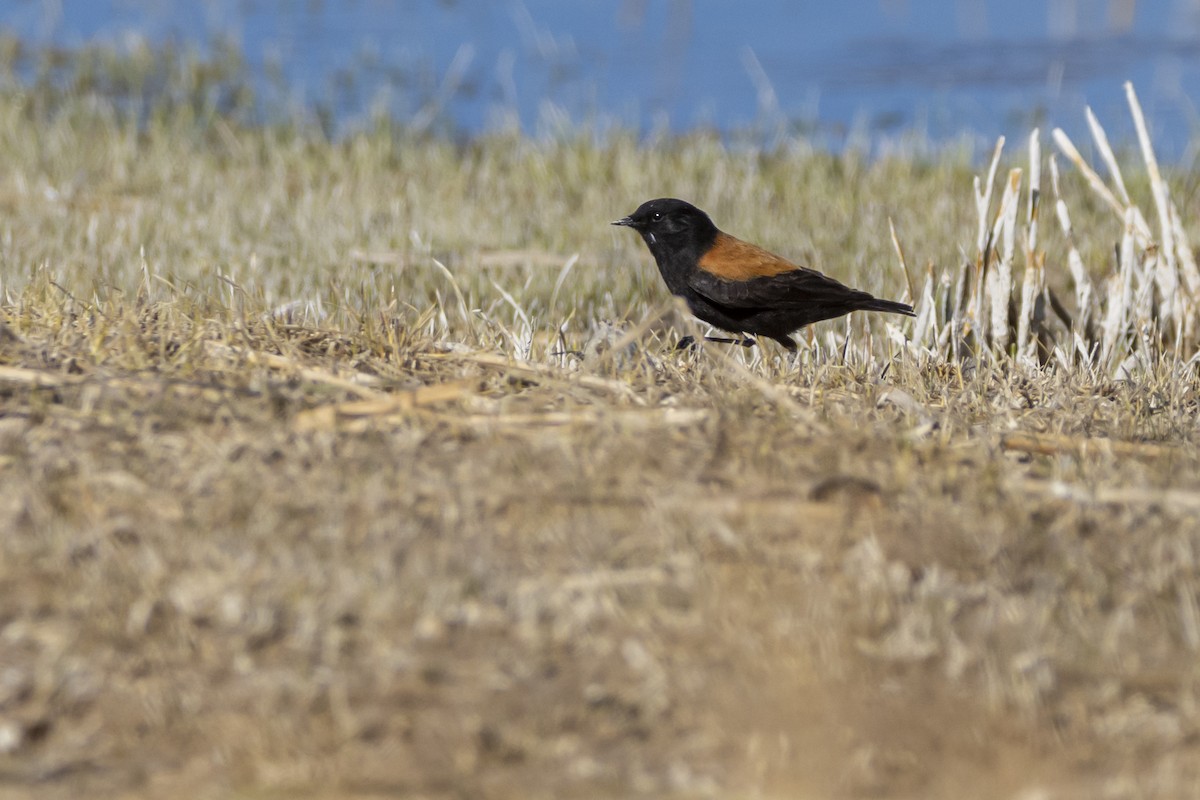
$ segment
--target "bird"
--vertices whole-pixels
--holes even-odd
[[[682,199],[660,198],[645,202],[633,213],[610,224],[629,227],[639,233],[651,252],[670,293],[683,298],[692,313],[701,320],[726,331],[770,338],[792,352],[798,347],[791,334],[808,325],[859,310],[875,311],[916,316],[909,304],[876,298],[867,292],[853,289],[818,271],[800,265],[720,230],[705,212]],[[714,340],[751,345],[755,340]]]

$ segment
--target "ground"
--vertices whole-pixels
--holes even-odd
[[[208,369],[188,377],[32,369],[8,375],[0,504],[5,534],[3,774],[10,793],[205,793],[455,796],[840,796],[931,797],[1180,796],[1196,786],[1196,455],[1175,441],[1110,452],[1134,386],[1068,386],[1059,378],[973,377],[979,394],[959,392],[960,373],[902,369],[889,380],[833,365],[793,376],[782,403],[744,387],[707,353],[677,355],[666,386],[649,368],[642,384],[515,369],[422,342],[403,347],[395,368],[444,394],[374,389],[395,403],[322,397],[292,369],[247,363],[244,350],[216,348]],[[352,358],[291,355],[315,380]],[[1089,430],[1063,430],[1057,396]],[[1194,414],[1186,398],[1167,398],[1164,415]],[[903,410],[887,399],[900,382],[914,392]]]

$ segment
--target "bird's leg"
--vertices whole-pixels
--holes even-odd
[[[738,338],[733,338],[706,336],[705,340],[717,343],[737,345],[744,347],[751,347],[756,344],[756,340],[750,337]]]
[[[784,335],[785,336],[773,337],[777,342],[790,352],[794,353],[797,352],[798,347],[794,339],[790,336]]]
[[[800,357],[800,352],[797,344],[791,336],[786,335],[773,338],[782,346],[786,349],[787,355],[784,361],[789,364],[789,368],[794,368],[799,365]]]
[[[756,344],[756,340],[750,337],[738,338],[729,338],[723,337],[705,336],[703,340],[711,342],[725,344],[737,345],[745,347],[751,347]],[[695,349],[698,346],[694,336],[688,335],[681,338],[674,349],[679,350]]]

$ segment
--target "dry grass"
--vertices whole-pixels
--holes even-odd
[[[970,170],[962,159],[867,161],[790,149],[772,153],[730,150],[705,137],[640,146],[628,138],[487,139],[460,147],[380,130],[331,145],[312,135],[163,113],[140,128],[86,97],[45,110],[26,96],[0,97],[0,275],[5,293],[0,371],[0,796],[829,797],[1179,797],[1200,794],[1199,481],[1194,367],[1164,346],[1121,375],[1066,354],[1043,368],[986,336],[919,352],[890,336],[879,318],[820,325],[796,364],[775,349],[671,351],[687,320],[655,313],[665,297],[639,241],[606,225],[652,195],[688,196],[729,229],[888,297],[907,285],[888,233],[889,218],[917,279],[977,262]],[[1076,172],[1061,174],[1081,263],[1102,281],[1122,232]],[[1073,297],[1062,230],[1042,220],[1046,284]],[[1152,203],[1149,182],[1126,172],[1134,202]]]

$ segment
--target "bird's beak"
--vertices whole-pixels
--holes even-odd
[[[611,223],[612,225],[619,226],[636,227],[634,221],[631,216],[626,216]]]

